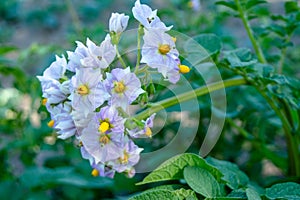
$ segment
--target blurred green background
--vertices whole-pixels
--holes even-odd
[[[145,190],[147,186],[135,186],[134,184],[142,179],[146,174],[138,174],[130,180],[123,175],[117,175],[113,180],[99,177],[95,178],[90,175],[91,169],[87,160],[82,159],[78,148],[72,139],[64,140],[57,139],[54,131],[46,125],[50,119],[45,109],[41,104],[41,90],[39,82],[35,77],[43,72],[55,58],[55,54],[59,55],[64,54],[66,50],[74,51],[76,40],[85,42],[87,36],[99,44],[108,32],[108,22],[111,12],[127,13],[131,17],[129,28],[137,28],[130,11],[135,1],[107,0],[38,0],[2,0],[0,4],[0,158],[0,199],[125,199],[131,194]],[[210,155],[222,159],[237,163],[250,177],[254,181],[263,186],[273,183],[283,177],[285,163],[280,160],[276,161],[276,154],[285,155],[285,144],[279,121],[264,101],[253,89],[241,87],[227,90],[228,112],[229,119],[226,123],[221,137],[213,151]],[[238,47],[252,47],[248,39],[240,21],[230,16],[230,10],[220,6],[216,6],[214,1],[201,1],[201,6],[199,10],[193,9],[189,0],[146,0],[142,2],[158,9],[159,16],[168,25],[174,25],[174,30],[181,32],[192,37],[202,33],[214,33],[221,37],[223,44],[223,48],[228,50]],[[268,60],[274,63],[278,62],[279,49],[273,46],[277,35],[264,35],[260,31],[262,26],[268,26],[272,23],[268,17],[270,13],[282,13],[283,2],[278,1],[258,8],[254,11],[260,18],[253,21],[256,32],[262,36],[259,40],[265,50]],[[299,29],[292,38],[294,45],[292,51],[288,48],[284,73],[300,79],[300,46]],[[207,129],[211,110],[208,97],[200,97],[199,102],[201,117],[197,137],[188,151],[198,153],[199,147]],[[178,126],[178,122],[170,122],[150,141],[139,141],[140,145],[148,151],[162,147],[169,142]],[[193,80],[198,80],[200,76],[192,72],[188,76]],[[242,127],[250,134],[240,134],[240,129],[234,127]],[[230,72],[222,71],[224,78],[229,77]],[[238,100],[235,95],[237,92],[241,94]],[[164,93],[156,99],[165,98]]]

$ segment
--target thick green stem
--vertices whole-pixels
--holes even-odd
[[[276,105],[273,100],[268,97],[266,93],[258,88],[257,89],[264,98],[275,112],[280,119],[281,120],[286,139],[288,155],[288,159],[289,165],[288,174],[292,176],[300,177],[300,161],[297,138],[294,138],[292,132],[292,127],[284,114]]]
[[[243,78],[240,78],[236,79],[231,79],[214,83],[210,84],[188,92],[183,93],[179,95],[172,97],[166,99],[150,105],[150,108],[147,109],[136,115],[135,118],[140,120],[145,119],[150,116],[150,115],[159,111],[166,108],[170,107],[179,103],[187,101],[199,96],[202,96],[211,92],[221,89],[234,86],[243,85],[247,84],[247,81]]]
[[[256,40],[254,36],[253,32],[249,23],[247,16],[242,7],[240,3],[240,0],[235,0],[236,5],[239,13],[239,15],[242,20],[244,26],[247,32],[249,38],[255,51],[259,61],[262,63],[267,63],[266,59],[265,58],[261,48],[259,44]]]

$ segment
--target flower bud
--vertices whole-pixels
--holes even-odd
[[[111,32],[115,32],[113,33],[119,34],[125,30],[127,26],[129,18],[129,16],[125,16],[124,14],[114,13],[113,12],[109,21],[109,31]]]

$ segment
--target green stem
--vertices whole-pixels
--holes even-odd
[[[293,175],[299,177],[300,175],[300,162],[297,139],[293,137],[292,131],[292,127],[282,111],[276,105],[272,99],[268,97],[266,93],[258,88],[257,89],[264,98],[275,112],[280,119],[282,123],[286,139],[288,154],[289,166],[288,173],[289,175]]]
[[[82,33],[82,28],[80,20],[78,15],[73,5],[71,0],[65,0],[67,7],[68,11],[69,10],[71,17],[72,20],[76,31],[80,36]]]
[[[170,107],[179,103],[187,101],[199,96],[202,96],[211,92],[221,89],[234,86],[243,85],[247,84],[247,81],[243,78],[234,78],[236,79],[231,79],[214,83],[204,86],[201,87],[197,89],[183,93],[179,95],[165,99],[154,104],[151,104],[149,108],[136,115],[135,118],[140,120],[145,119],[150,116],[150,115],[159,111],[166,108]]]
[[[256,40],[254,36],[253,32],[250,26],[247,16],[242,7],[239,0],[235,0],[236,5],[239,13],[239,15],[242,20],[244,26],[247,32],[249,38],[255,51],[259,61],[262,63],[267,63],[266,59],[265,58],[261,48],[259,44]]]
[[[252,140],[253,140],[253,136],[247,131],[243,128],[235,123],[233,119],[229,118],[226,118],[226,120],[230,125],[231,126],[235,128],[241,135],[247,139]]]
[[[116,44],[115,47],[115,48],[117,56],[120,62],[123,67],[123,68],[127,68],[127,66],[120,54],[118,48]]]
[[[143,34],[143,27],[140,23],[138,30],[137,41],[137,57],[136,66],[134,72],[135,73],[137,73],[139,69],[141,57],[141,37]]]
[[[285,47],[281,50],[281,54],[278,67],[277,70],[277,71],[280,75],[282,72],[285,59],[287,51],[287,47]],[[292,34],[289,34],[287,38],[286,39],[286,43],[290,42]]]

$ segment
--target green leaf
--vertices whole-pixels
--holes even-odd
[[[296,12],[300,10],[298,6],[298,3],[294,1],[287,1],[284,6],[285,8],[285,13],[288,14],[294,12]]]
[[[178,180],[183,178],[183,169],[187,166],[197,166],[207,170],[208,171],[219,181],[223,175],[222,174],[218,169],[207,163],[204,159],[199,156],[195,154],[187,153],[183,154],[181,154],[170,159],[161,164],[158,168],[145,177],[143,181],[136,184],[136,185],[140,185],[150,183],[161,181],[172,180]]]
[[[167,185],[166,187],[162,186],[157,187],[146,191],[134,196],[128,199],[131,200],[145,200],[150,199],[148,200],[157,199],[172,199],[185,200],[183,199],[190,200],[197,200],[197,198],[195,192],[189,189],[187,189],[181,188],[177,190],[173,189],[173,186],[171,185]]]
[[[247,188],[246,191],[246,193],[248,200],[261,200],[261,198],[259,194],[253,189],[251,188]]]
[[[260,4],[267,3],[267,1],[263,0],[248,0],[245,6],[246,9],[248,10]]]
[[[204,49],[206,49],[209,55],[212,55],[217,53],[221,50],[222,46],[221,39],[217,36],[214,34],[203,34],[199,35],[192,38],[199,43]]]
[[[188,185],[196,192],[206,197],[212,198],[217,197],[221,195],[221,191],[219,183],[217,181],[211,173],[206,170],[196,166],[188,166],[184,168],[184,177]]]
[[[249,183],[249,179],[246,174],[239,169],[238,166],[232,163],[225,161],[218,160],[210,157],[206,159],[207,162],[214,166],[221,171],[223,175],[224,175],[222,179],[227,182],[226,185],[230,187],[232,189],[238,189],[239,187],[243,187],[247,185]]]
[[[197,199],[196,195],[194,191],[189,189],[180,188],[180,189],[174,191],[175,194],[181,199],[193,200],[197,200]]]
[[[128,199],[129,200],[150,200],[154,199],[167,200],[172,199],[177,200],[181,199],[174,193],[174,191],[167,190],[163,189],[157,189],[159,190],[154,190],[146,191],[140,194],[134,196]]]
[[[258,62],[257,61],[257,60],[252,57],[252,54],[250,50],[245,48],[240,48],[230,51],[225,51],[224,54],[225,58],[229,63],[231,66],[232,67],[244,67],[252,65]]]
[[[231,8],[233,10],[237,11],[238,10],[236,4],[232,1],[219,1],[215,3],[218,5],[222,5],[226,7]]]
[[[204,60],[215,54],[219,53],[222,47],[222,43],[220,38],[214,34],[200,34],[187,41],[184,45],[184,50],[187,55],[186,59],[194,65],[198,64]]]
[[[51,187],[57,185],[57,184],[62,185],[71,185],[84,188],[100,188],[112,186],[113,181],[107,178],[97,177],[98,178],[90,177],[92,178],[87,178],[75,173],[73,168],[65,167],[58,168],[54,169],[33,167],[35,168],[30,168],[25,171],[20,178],[21,182],[25,185],[30,188],[45,187]]]
[[[1,46],[0,49],[0,55],[2,55],[10,52],[13,51],[17,50],[19,48],[12,46]]]
[[[276,184],[271,187],[266,189],[266,197],[270,199],[276,199],[283,198],[291,200],[300,200],[300,184],[299,184],[292,182],[286,182],[288,183],[284,183]]]

